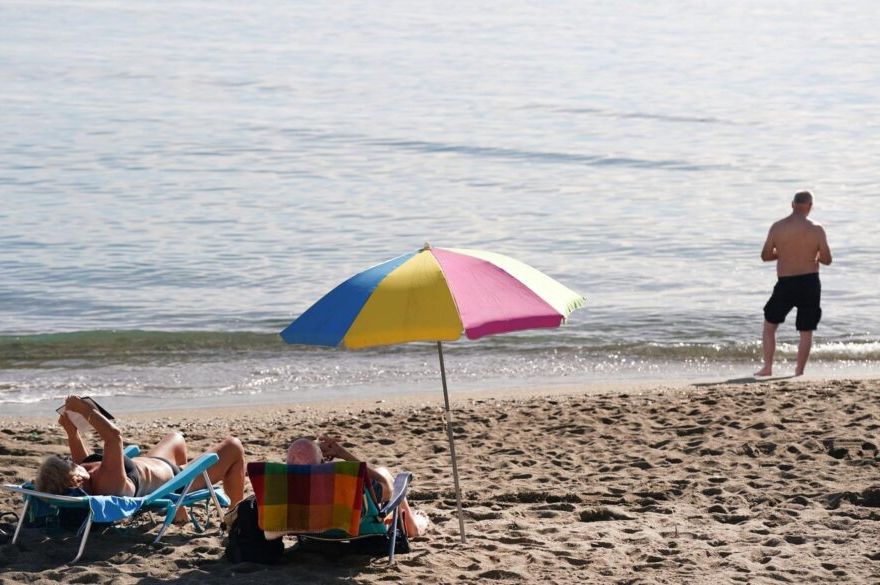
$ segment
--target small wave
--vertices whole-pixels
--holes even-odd
[[[645,159],[632,157],[547,151],[450,143],[437,141],[412,140],[388,138],[378,138],[363,134],[335,132],[328,132],[312,128],[295,128],[283,128],[282,133],[318,142],[341,143],[357,143],[365,146],[387,148],[421,154],[449,153],[473,157],[499,159],[517,162],[522,161],[551,164],[569,164],[602,167],[611,166],[620,166],[643,169],[690,171],[728,170],[731,166],[715,164],[699,164],[686,161],[670,159]],[[693,119],[681,118],[677,121],[724,123],[723,121],[711,119]],[[619,117],[652,117],[648,114],[604,114]],[[674,117],[656,116],[660,119],[676,120]]]
[[[547,104],[534,104],[526,107],[530,109],[542,110],[567,114],[586,114],[619,119],[639,119],[654,120],[664,122],[698,124],[711,124],[733,126],[745,125],[743,123],[710,116],[699,116],[675,114],[669,114],[646,112],[629,112],[612,110],[595,107],[566,107]]]
[[[642,119],[676,123],[685,123],[708,124],[726,125],[735,126],[741,124],[709,116],[690,116],[646,113],[640,112],[626,112],[582,110],[575,108],[563,109],[557,111],[569,113],[593,113],[604,116],[621,119]]]
[[[645,169],[696,171],[715,170],[727,167],[716,165],[700,165],[684,161],[659,159],[653,160],[633,158],[558,152],[525,150],[509,148],[452,144],[437,142],[397,140],[369,140],[369,144],[376,146],[390,147],[409,151],[429,154],[438,153],[450,153],[483,158],[497,158],[518,161],[525,161],[558,164],[575,164],[591,166],[622,166]]]
[[[154,365],[164,363],[205,362],[242,359],[252,355],[286,357],[309,360],[311,356],[328,353],[328,348],[286,345],[275,332],[232,331],[228,332],[202,331],[95,330],[91,331],[15,336],[0,336],[0,368],[84,368],[105,366],[109,364]],[[446,351],[465,359],[496,356],[517,356],[531,360],[564,360],[617,361],[623,359],[674,361],[742,362],[757,359],[761,353],[760,340],[677,343],[645,342],[615,342],[610,339],[598,339],[574,328],[564,328],[551,335],[538,331],[492,337],[478,341],[446,344]],[[811,359],[825,361],[841,360],[880,361],[880,340],[834,340],[815,344]],[[434,343],[419,342],[357,351],[359,355],[377,358],[399,356],[419,356],[434,353]],[[780,343],[776,351],[780,357],[794,357],[797,351],[796,344]]]
[[[282,343],[277,335],[265,333],[192,331],[176,332],[133,330],[95,330],[89,331],[15,336],[0,336],[0,368],[51,366],[62,366],[66,363],[80,367],[89,363],[101,364],[112,363],[136,363],[151,362],[159,358],[181,361],[204,358],[214,355],[275,349]]]
[[[604,355],[611,357],[623,356],[647,359],[680,360],[699,360],[733,362],[755,359],[761,356],[762,348],[760,341],[725,343],[679,343],[665,344],[655,343],[633,344],[617,344],[585,349],[591,354],[599,356]],[[880,361],[880,342],[872,341],[851,341],[849,342],[831,342],[816,344],[811,353],[811,360],[818,361],[848,360],[871,361]],[[781,343],[777,345],[777,356],[784,358],[795,357],[797,353],[797,344]]]
[[[834,359],[873,360],[880,360],[880,341],[871,342],[833,342],[821,343],[815,346],[811,352],[811,358]],[[784,344],[781,346],[784,351],[796,354],[797,350],[797,346],[793,344]]]

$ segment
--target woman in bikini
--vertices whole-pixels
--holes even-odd
[[[62,494],[71,488],[79,488],[92,495],[142,496],[151,492],[176,475],[187,462],[187,450],[185,440],[179,432],[170,433],[144,455],[129,458],[123,454],[123,442],[120,430],[97,410],[77,396],[69,396],[65,403],[65,409],[58,421],[67,434],[70,457],[52,455],[46,458],[41,465],[35,483],[38,490],[50,493]],[[207,470],[212,482],[223,481],[223,487],[233,506],[243,498],[245,464],[243,447],[238,439],[230,436],[210,450],[218,454],[220,460]],[[75,425],[67,415],[68,411],[80,414],[95,430],[103,441],[103,454],[90,454]],[[193,489],[205,488],[203,479],[199,477],[193,484]]]

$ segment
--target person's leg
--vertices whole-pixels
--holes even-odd
[[[425,527],[419,526],[416,515],[408,503],[405,497],[399,506],[399,510],[403,520],[406,535],[411,538],[420,536],[423,532]],[[379,467],[375,470],[388,480],[389,484],[393,486],[394,481],[392,475],[388,469],[384,467]],[[383,498],[391,499],[392,494],[383,494]]]
[[[219,460],[207,470],[212,483],[222,481],[224,491],[230,499],[230,507],[234,506],[243,499],[245,471],[244,450],[240,440],[234,437],[229,437],[208,451],[218,454]],[[193,489],[198,489],[206,487],[203,478],[199,477],[193,484]]]
[[[813,331],[808,330],[806,331],[800,331],[800,339],[798,349],[795,376],[800,376],[804,374],[805,367],[810,354],[812,343]]]
[[[776,332],[778,327],[778,323],[772,323],[766,320],[764,322],[762,338],[763,356],[764,362],[763,367],[754,374],[756,376],[768,376],[772,375],[772,365],[775,353],[776,345]]]
[[[182,468],[187,462],[187,450],[185,440],[182,434],[178,432],[172,432],[167,435],[156,445],[147,452],[145,456],[154,457],[160,457],[165,460],[173,463]],[[188,518],[185,510],[181,507],[178,511],[175,517],[175,522],[182,523],[186,522]]]
[[[148,451],[146,455],[153,457],[161,457],[180,466],[184,465],[187,461],[187,455],[186,444],[183,436],[178,432],[172,432],[167,435],[155,446]]]
[[[795,376],[802,376],[811,351],[813,332],[817,328],[822,316],[822,310],[820,306],[821,298],[821,286],[817,273],[806,278],[802,288],[802,293],[798,303],[798,311],[796,321],[796,327],[800,335]]]

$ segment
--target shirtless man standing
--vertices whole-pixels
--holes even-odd
[[[814,198],[809,191],[802,191],[795,194],[791,205],[793,210],[789,216],[774,223],[771,227],[761,253],[762,260],[766,262],[776,260],[778,280],[771,297],[764,308],[763,345],[764,365],[754,376],[770,376],[776,345],[776,330],[793,307],[797,307],[796,327],[800,334],[795,375],[802,375],[812,347],[812,335],[820,320],[822,312],[820,306],[821,287],[819,277],[819,264],[831,265],[832,257],[825,231],[822,226],[808,219]]]

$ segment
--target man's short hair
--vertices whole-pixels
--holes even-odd
[[[812,204],[813,200],[813,194],[809,191],[802,191],[798,192],[794,195],[793,202],[795,204]]]

